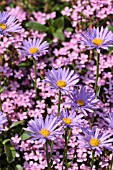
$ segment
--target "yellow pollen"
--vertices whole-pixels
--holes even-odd
[[[76,105],[77,104],[81,106],[84,106],[84,104],[83,100],[79,99],[76,101]]]
[[[3,32],[6,28],[6,24],[0,23],[0,27],[2,30]]]
[[[56,85],[60,88],[65,87],[66,86],[66,82],[62,80],[58,80],[56,83]]]
[[[98,146],[100,142],[99,141],[97,138],[91,138],[89,142],[92,147],[94,147]]]
[[[32,54],[36,53],[38,51],[37,47],[32,47],[29,49],[29,53]]]
[[[96,38],[92,40],[92,42],[93,44],[98,46],[102,43],[102,39],[101,39]]]
[[[69,118],[63,118],[64,123],[67,124],[71,124],[71,119]]]
[[[49,129],[41,129],[39,133],[44,137],[46,137],[51,133],[47,130]]]

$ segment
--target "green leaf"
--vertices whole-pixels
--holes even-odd
[[[54,34],[53,32],[53,36],[59,39],[59,40],[64,41],[65,37],[64,39],[64,32],[63,34],[62,30],[58,29]]]
[[[19,62],[18,67],[22,68],[20,67],[30,67],[31,66],[31,62],[27,61],[25,61],[20,63]]]
[[[63,30],[64,28],[64,17],[61,17],[57,18],[54,22],[54,27],[58,29]]]
[[[22,121],[18,121],[12,124],[9,128],[10,129],[14,127],[24,123],[24,120],[20,120]]]
[[[9,141],[11,139],[8,139],[3,142],[4,146],[4,150],[7,158],[8,163],[10,163],[14,161],[15,160],[16,152],[14,147],[12,146],[11,145]]]
[[[109,31],[110,29],[113,33],[113,26],[109,26],[107,27]]]
[[[68,162],[67,164],[67,168],[69,168],[71,164],[71,162]]]
[[[51,35],[52,34],[56,31],[55,28],[56,27],[50,26],[49,28],[50,30]]]
[[[113,51],[113,47],[109,47],[108,49],[109,53],[111,51]]]
[[[28,27],[34,30],[37,30],[41,32],[48,32],[49,28],[50,27],[47,27],[39,23],[35,22],[28,22],[27,24],[26,22],[26,27]]]
[[[99,96],[101,88],[101,86],[97,87],[96,95]]]
[[[26,131],[20,136],[23,141],[29,139],[30,137],[26,132]]]
[[[48,25],[50,26],[54,26],[55,19],[54,21],[54,19],[51,19],[47,20]]]
[[[16,164],[16,170],[23,170],[22,166],[18,164],[17,166]]]
[[[10,139],[6,139],[2,142],[4,146],[7,142],[10,142]]]
[[[2,93],[4,89],[4,86],[1,86],[0,89],[0,93]]]
[[[35,82],[31,76],[30,74],[30,78],[34,88],[35,88]]]
[[[8,82],[6,77],[5,77],[3,82],[1,84],[0,89],[0,93],[2,93],[4,89],[4,87],[7,83]]]
[[[73,29],[71,27],[67,27],[66,30],[68,32],[73,32]]]

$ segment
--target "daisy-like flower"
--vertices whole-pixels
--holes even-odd
[[[99,32],[99,27],[95,28],[95,27],[91,29],[89,28],[86,32],[81,34],[82,38],[83,39],[79,42],[82,44],[88,47],[86,48],[89,49],[95,49],[99,52],[100,52],[100,48],[105,49],[109,49],[107,48],[113,45],[113,33],[106,28],[104,29],[102,26]]]
[[[75,91],[74,91],[68,95],[66,95],[70,98],[71,102],[67,104],[71,104],[71,105],[73,109],[78,111],[79,112],[83,112],[86,117],[87,115],[87,111],[89,112],[93,112],[93,109],[97,108],[96,103],[97,105],[98,99],[96,99],[95,93],[86,90],[86,87],[81,87],[81,88],[79,91],[78,89]]]
[[[112,113],[108,113],[110,114],[105,118],[103,119],[106,121],[105,125],[106,125],[112,129],[113,129],[113,111]]]
[[[7,12],[0,12],[0,34],[3,35],[10,35],[11,31],[12,33],[15,32],[19,33],[21,28],[22,28],[18,22],[18,21],[14,15],[12,15]]]
[[[24,55],[29,57],[28,58],[32,57],[36,59],[37,61],[38,57],[39,56],[43,53],[49,51],[47,50],[49,46],[50,45],[46,42],[48,41],[44,41],[42,44],[42,39],[33,38],[35,39],[28,38],[28,41],[26,40],[23,41],[23,46],[19,47],[21,48],[20,52]]]
[[[102,149],[105,148],[111,151],[113,151],[112,142],[113,142],[113,138],[109,138],[113,135],[111,133],[103,131],[102,133],[101,130],[97,128],[93,127],[92,130],[84,128],[82,128],[82,132],[83,132],[85,136],[81,135],[78,136],[78,142],[80,142],[80,145],[79,146],[87,149],[91,149],[95,150],[97,155],[103,154],[102,153]]]
[[[3,131],[5,129],[2,128],[3,124],[5,124],[7,122],[7,118],[3,116],[2,112],[0,110],[0,134],[2,130]]]
[[[49,69],[47,73],[46,72],[45,80],[43,80],[51,85],[50,88],[51,89],[55,89],[62,92],[63,94],[67,93],[70,89],[70,87],[75,86],[79,80],[78,75],[74,73],[74,70],[70,71],[69,72],[69,67],[68,69],[64,68],[62,69],[63,68],[58,68],[56,71],[53,67],[51,71]]]
[[[63,109],[60,114],[60,118],[62,121],[62,125],[63,123],[64,127],[70,126],[68,127],[76,126],[80,126],[81,122],[82,124],[84,120],[82,119],[81,119],[84,115],[83,114],[79,114],[77,117],[76,112],[72,111],[70,114],[66,109],[66,111]]]
[[[43,118],[38,118],[40,119],[35,118],[34,120],[30,120],[28,124],[28,127],[23,129],[27,131],[28,131],[28,135],[32,138],[29,139],[34,140],[38,140],[38,142],[45,143],[47,138],[49,140],[54,140],[56,136],[58,136],[62,134],[62,130],[61,121],[58,121],[58,119],[56,115],[55,117],[50,115],[51,116],[47,115],[45,119],[44,121]]]

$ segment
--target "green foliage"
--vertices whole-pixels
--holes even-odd
[[[24,67],[28,67],[28,69],[31,65],[31,62],[29,60],[25,60],[27,61],[24,61],[18,64],[18,66],[20,69]]]
[[[25,131],[21,136],[21,138],[23,141],[29,139],[30,137]]]
[[[18,121],[12,124],[9,128],[10,129],[14,127],[24,123],[24,120],[20,120],[22,121]]]
[[[6,77],[5,77],[0,87],[0,93],[2,93],[4,89],[5,84],[7,87],[8,81]]]
[[[63,30],[64,28],[64,17],[60,17],[55,20],[52,21],[54,21],[53,24],[56,29],[58,29]]]
[[[50,27],[47,27],[37,22],[28,22],[27,24],[26,22],[26,27],[28,27],[34,30],[37,30],[41,32],[48,32],[49,28]]]
[[[54,34],[53,32],[53,36],[57,38],[62,41],[64,41],[65,37],[64,39],[64,35],[62,31],[63,30],[58,29]]]
[[[98,89],[97,90],[96,95],[99,96],[100,94],[101,86],[96,88]]]
[[[108,26],[108,30],[111,30],[113,33],[113,26]]]
[[[64,17],[60,17],[54,20],[55,19],[52,19],[48,20],[47,22],[47,26],[41,24],[36,22],[30,22],[26,23],[26,27],[30,28],[34,30],[37,30],[41,32],[45,32],[50,35],[52,35],[52,36],[57,38],[62,41],[64,41],[65,37],[64,39],[64,32],[63,34],[64,29],[64,25],[65,25],[64,21]]]
[[[4,88],[3,84],[0,88],[0,93],[2,93],[4,89]]]
[[[22,166],[18,164],[17,166],[16,164],[16,170],[23,170]]]
[[[14,161],[15,159],[16,153],[15,149],[10,143],[10,139],[7,139],[3,141],[4,149],[7,159],[7,162],[10,163]]]
[[[73,28],[69,27],[67,27],[66,30],[68,32],[73,32]]]
[[[109,47],[108,49],[109,53],[111,51],[113,51],[113,47]]]

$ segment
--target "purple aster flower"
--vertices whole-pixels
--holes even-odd
[[[62,134],[61,128],[62,130],[61,121],[56,120],[58,119],[56,115],[55,117],[50,115],[51,116],[47,115],[45,119],[44,121],[43,118],[38,118],[40,119],[35,118],[34,120],[30,120],[28,124],[28,127],[23,129],[27,131],[28,131],[29,136],[30,134],[31,140],[38,140],[38,142],[45,143],[46,139],[50,140],[54,140],[56,136],[58,136]]]
[[[87,117],[87,111],[89,112],[93,112],[93,109],[97,108],[96,103],[97,105],[98,99],[96,99],[95,93],[86,90],[86,87],[81,87],[81,88],[79,91],[78,88],[75,92],[74,90],[73,93],[68,94],[70,95],[66,95],[70,98],[71,102],[67,104],[72,104],[70,105],[74,108],[73,109],[78,111],[79,112],[83,112]]]
[[[112,129],[113,129],[113,113],[109,113],[109,115],[105,118],[103,119],[106,121],[105,125],[106,125]]]
[[[78,75],[74,73],[74,70],[70,71],[69,72],[69,68],[67,69],[65,68],[61,69],[63,68],[58,68],[56,71],[53,67],[51,71],[49,69],[47,73],[46,72],[45,80],[43,80],[51,85],[50,88],[51,89],[55,89],[59,91],[60,90],[63,94],[64,92],[64,94],[70,90],[70,87],[75,86],[79,80],[78,77]]]
[[[103,154],[102,153],[102,149],[100,148],[105,148],[111,151],[113,151],[113,147],[110,146],[112,146],[113,138],[110,139],[110,138],[112,135],[111,133],[103,131],[102,133],[101,130],[97,128],[93,127],[92,130],[84,128],[82,128],[82,132],[83,132],[85,136],[81,135],[78,136],[78,142],[80,142],[80,145],[78,146],[83,147],[87,149],[89,148],[95,150],[97,155]]]
[[[2,112],[0,110],[0,134],[2,130],[3,132],[4,128],[3,130],[2,125],[6,123],[7,122],[7,118],[3,116]]]
[[[46,49],[49,47],[49,43],[48,45],[47,41],[45,41],[42,43],[41,44],[42,40],[43,39],[39,39],[35,38],[34,39],[28,38],[28,41],[26,40],[23,41],[23,46],[19,47],[21,48],[20,52],[24,55],[29,57],[27,58],[34,57],[37,61],[38,57],[39,56],[43,53],[49,50]]]
[[[19,33],[21,28],[21,27],[17,20],[15,16],[10,14],[7,12],[0,12],[0,34],[5,35],[10,35],[11,31],[12,33],[15,32]]]
[[[110,47],[113,43],[113,33],[106,28],[104,29],[105,28],[101,27],[100,32],[98,27],[96,28],[88,29],[86,32],[81,34],[83,38],[80,42],[82,44],[88,47],[87,49],[95,49],[93,48],[97,49],[98,52],[100,52],[100,48],[104,49],[108,49],[108,47]]]
[[[69,127],[76,126],[80,126],[81,122],[82,124],[84,120],[82,119],[81,119],[84,115],[83,114],[79,114],[77,117],[76,112],[72,111],[70,114],[66,109],[66,111],[63,109],[60,114],[60,119],[61,119],[64,126],[64,127],[69,126]]]

